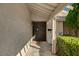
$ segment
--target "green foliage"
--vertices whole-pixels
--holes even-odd
[[[71,9],[66,17],[66,19],[65,23],[69,29],[70,29],[74,30],[75,36],[78,36],[79,24],[79,3],[74,3],[73,5],[72,3],[73,9],[72,11]]]
[[[79,26],[79,16],[78,18],[79,14],[79,11],[78,13],[79,7],[79,5],[76,3],[75,3],[71,5],[75,8],[74,9],[69,11],[68,15],[66,17],[66,22],[65,20],[66,25],[70,28],[74,28],[79,27],[78,24]]]
[[[56,54],[60,56],[79,56],[79,38],[75,37],[67,36],[61,36],[57,37],[57,47],[56,45],[57,49],[57,53]]]

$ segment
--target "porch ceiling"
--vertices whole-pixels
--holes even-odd
[[[31,17],[32,21],[39,21],[38,17],[39,19],[39,16],[41,21],[46,21],[50,18],[49,17],[53,16],[61,10],[62,10],[63,6],[64,8],[65,4],[57,3],[32,3],[28,4],[28,7],[31,13]],[[61,6],[62,8],[60,8]],[[35,20],[35,18],[36,18],[36,19]]]

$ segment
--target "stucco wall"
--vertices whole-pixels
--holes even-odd
[[[46,28],[47,36],[47,42],[51,44],[52,42],[52,31],[48,31],[48,29],[52,29],[52,20],[49,20],[47,23],[47,30]],[[63,35],[63,22],[61,21],[56,21],[56,35]]]
[[[52,31],[48,31],[48,29],[52,29],[52,20],[49,20],[46,25],[47,25],[46,29],[47,37],[46,35],[47,39],[47,42],[51,44],[52,42]]]
[[[56,24],[56,34],[59,35],[63,35],[63,22],[61,21],[57,21]]]
[[[47,19],[39,16],[35,14],[31,14],[31,17],[32,21],[36,21],[41,22],[42,21],[46,21]]]
[[[0,4],[0,55],[16,55],[23,47],[30,39],[32,35],[31,22],[29,15],[30,15],[28,10],[26,4]]]

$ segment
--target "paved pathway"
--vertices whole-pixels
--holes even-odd
[[[30,46],[29,50],[26,55],[27,56],[52,56],[51,49],[51,45],[46,42],[37,42],[33,41]]]

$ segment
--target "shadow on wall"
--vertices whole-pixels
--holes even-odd
[[[30,48],[30,46],[32,42],[35,37],[34,35],[26,44],[18,53],[16,56],[26,56],[26,53],[27,55]]]

